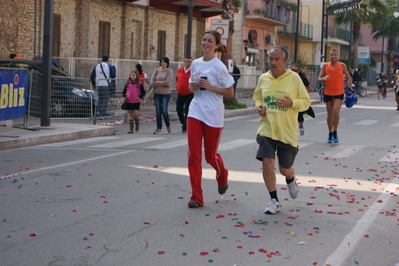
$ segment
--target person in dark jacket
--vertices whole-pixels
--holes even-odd
[[[238,81],[241,77],[241,74],[239,69],[236,65],[236,60],[233,60],[233,74],[232,72],[234,81],[235,82],[233,87],[234,89],[234,95],[236,95],[236,89]]]

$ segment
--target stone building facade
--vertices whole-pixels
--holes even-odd
[[[187,29],[187,16],[181,14],[155,9],[151,7],[139,5],[134,3],[124,3],[114,0],[54,0],[54,15],[59,17],[59,53],[55,57],[99,58],[99,22],[106,22],[109,26],[109,57],[119,59],[159,60],[160,55],[160,48],[171,61],[182,61],[185,50],[184,46]],[[0,15],[0,58],[8,58],[10,53],[17,53],[21,58],[30,59],[43,55],[43,40],[44,0],[26,0],[22,1],[8,0],[2,0],[3,11]],[[205,28],[205,18],[193,18],[192,29],[191,53],[192,57],[201,57],[201,49],[200,44]],[[159,42],[159,31],[163,31],[164,41]]]

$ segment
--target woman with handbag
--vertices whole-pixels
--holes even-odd
[[[139,75],[137,71],[132,71],[124,87],[122,94],[126,101],[122,105],[122,109],[128,110],[129,129],[128,134],[133,134],[133,118],[135,122],[135,132],[139,131],[139,120],[140,108],[141,100],[144,98],[145,94],[144,86],[140,81]]]
[[[157,129],[152,134],[162,134],[162,119],[161,115],[163,116],[167,129],[168,133],[171,133],[170,120],[169,121],[168,109],[171,93],[171,87],[173,76],[173,70],[169,69],[169,57],[163,57],[160,61],[160,67],[154,70],[152,76],[150,85],[154,88],[154,98],[156,113],[156,119]]]

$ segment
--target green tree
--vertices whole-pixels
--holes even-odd
[[[339,25],[346,24],[353,23],[352,29],[353,39],[353,64],[356,69],[358,66],[357,62],[358,48],[358,44],[360,33],[360,29],[362,24],[371,26],[373,19],[377,13],[383,14],[387,12],[387,6],[379,0],[361,0],[360,4],[360,8],[351,12],[341,13],[343,14],[336,15],[335,19],[335,23]]]
[[[393,66],[395,47],[395,41],[399,33],[399,18],[395,18],[394,15],[395,10],[399,7],[397,1],[398,0],[387,0],[386,5],[386,13],[376,13],[372,18],[372,29],[373,39],[377,40],[381,38],[387,38],[388,62],[387,75],[390,82],[393,70]],[[382,48],[385,49],[385,47]]]

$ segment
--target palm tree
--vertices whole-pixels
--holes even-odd
[[[241,1],[239,0],[223,0],[222,5],[222,13],[221,18],[224,19],[228,19],[229,21],[229,31],[227,42],[227,50],[230,55],[232,54],[232,41],[234,30],[234,16],[236,5],[236,1]],[[234,98],[230,98],[224,97],[223,100],[225,105],[233,105],[237,103],[235,96],[232,97]],[[226,67],[228,67],[227,63],[225,61]]]
[[[389,82],[391,81],[392,75],[390,75],[392,72],[394,59],[395,45],[395,41],[399,33],[399,18],[395,18],[393,14],[398,7],[398,3],[394,0],[388,0],[386,4],[387,13],[379,13],[375,14],[372,18],[372,29],[373,39],[377,40],[380,38],[388,38],[388,44],[387,48],[388,52],[388,67],[387,71]]]
[[[358,67],[357,61],[358,49],[358,42],[360,34],[360,29],[362,24],[367,25],[371,25],[372,18],[374,17],[376,13],[386,14],[386,6],[379,0],[361,0],[360,5],[360,9],[350,12],[343,13],[335,16],[335,23],[339,25],[344,24],[349,24],[352,20],[353,26],[352,30],[353,36],[353,61],[354,69]]]

